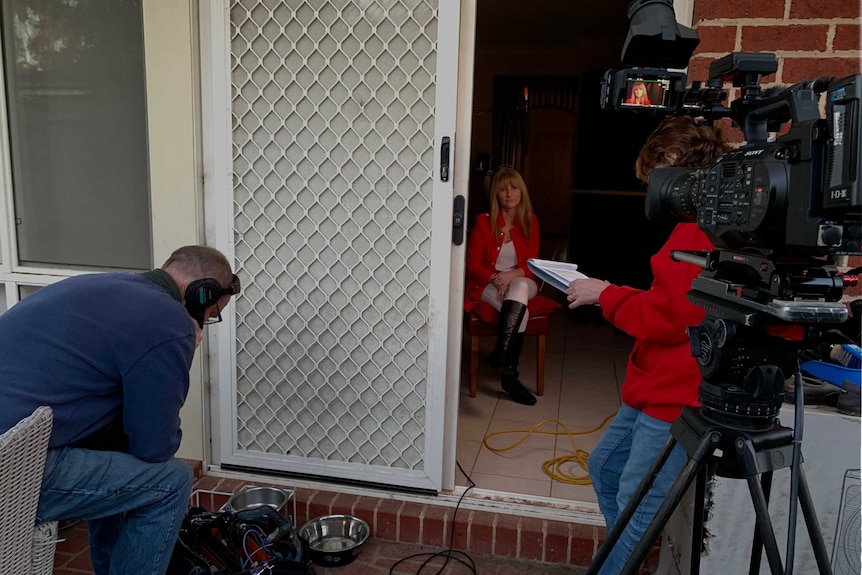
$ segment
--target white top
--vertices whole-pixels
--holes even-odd
[[[504,243],[501,247],[495,264],[495,269],[498,271],[508,271],[514,269],[517,265],[518,261],[513,242]]]

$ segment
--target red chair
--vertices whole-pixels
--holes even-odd
[[[464,339],[470,342],[470,397],[476,397],[479,354],[479,337],[497,336],[499,319],[499,312],[486,302],[480,301],[474,307],[472,311],[464,313]],[[542,396],[544,392],[546,337],[549,330],[549,314],[561,305],[552,299],[539,295],[530,300],[530,316],[526,327],[525,336],[536,336],[537,340],[536,366],[537,372],[537,395]]]

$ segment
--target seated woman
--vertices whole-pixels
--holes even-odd
[[[469,312],[480,301],[487,302],[499,311],[497,343],[487,362],[502,374],[501,387],[517,404],[534,405],[537,399],[519,381],[517,368],[529,314],[527,308],[528,301],[537,295],[538,289],[534,276],[527,266],[527,260],[539,256],[539,226],[522,176],[514,168],[500,167],[494,175],[490,187],[490,213],[479,214],[470,233],[466,260],[467,280],[464,309]]]
[[[647,92],[646,86],[644,82],[638,81],[633,84],[631,94],[625,101],[626,104],[648,106],[652,105]]]

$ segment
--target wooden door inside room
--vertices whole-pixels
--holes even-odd
[[[570,194],[573,180],[573,158],[577,119],[579,78],[575,76],[516,76],[500,75],[493,78],[492,138],[488,173],[475,173],[471,187],[470,212],[475,214],[487,211],[489,199],[488,186],[492,172],[502,165],[514,166],[524,177],[541,230],[540,256],[546,258],[566,256],[571,208]]]
[[[531,119],[530,144],[525,169],[525,179],[541,229],[540,258],[566,260],[568,252],[571,206],[572,161],[575,118],[573,114],[559,110],[536,110]]]

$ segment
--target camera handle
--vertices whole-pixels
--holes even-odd
[[[759,574],[762,551],[764,547],[772,575],[783,575],[782,562],[768,510],[768,502],[774,470],[790,466],[793,461],[794,441],[792,429],[778,425],[767,431],[741,431],[714,424],[705,419],[697,408],[686,407],[679,418],[672,424],[670,437],[612,528],[605,543],[599,549],[585,575],[595,575],[604,563],[625,527],[648,492],[677,442],[684,448],[690,458],[623,568],[620,575],[633,575],[642,562],[694,479],[697,478],[692,534],[691,575],[699,574],[699,559],[704,527],[704,496],[708,477],[718,465],[724,476],[747,480],[756,516],[756,525],[750,562],[750,575]],[[820,575],[833,575],[805,475],[800,465],[798,471],[798,495]],[[712,456],[718,448],[722,450],[722,457],[717,460]]]

